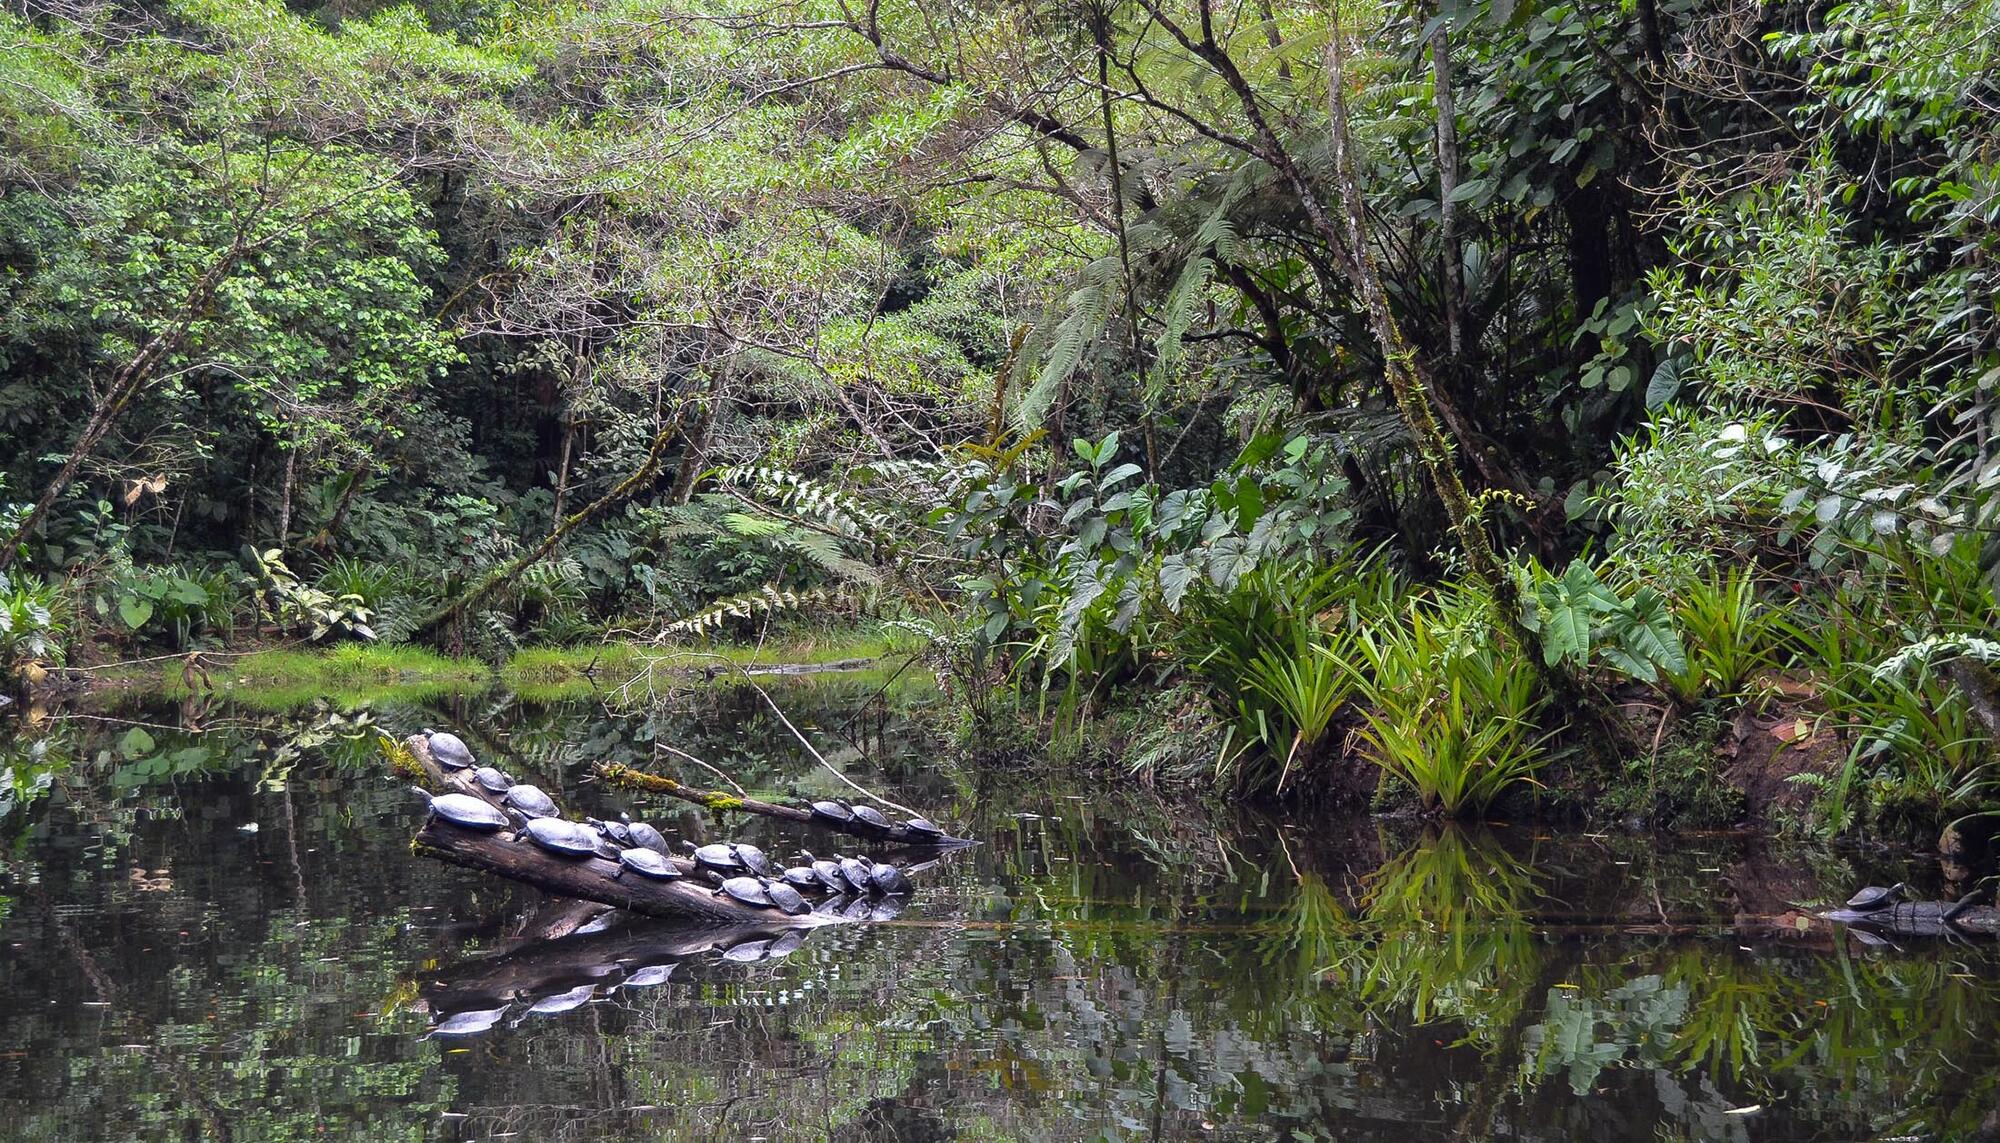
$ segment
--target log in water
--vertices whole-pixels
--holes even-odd
[[[837,922],[839,918],[817,915],[788,917],[774,909],[754,907],[717,894],[705,881],[689,879],[662,881],[629,871],[614,880],[617,863],[597,857],[571,858],[549,853],[524,838],[516,841],[513,829],[490,832],[458,827],[430,816],[411,843],[412,853],[520,882],[557,896],[597,902],[648,916],[702,920],[735,925],[780,923],[802,927]],[[469,794],[498,806],[501,798],[478,785],[468,770],[446,771],[431,755],[423,734],[403,740],[417,770],[433,788]],[[695,866],[683,859],[670,859],[687,875]]]

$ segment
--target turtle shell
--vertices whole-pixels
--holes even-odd
[[[486,766],[475,770],[473,776],[478,785],[492,793],[503,794],[514,784],[512,778],[496,767]]]
[[[473,756],[464,741],[457,736],[446,732],[437,732],[426,729],[424,733],[432,758],[442,767],[449,770],[470,769],[474,764]]]
[[[861,805],[853,807],[853,824],[878,833],[888,833],[892,825],[880,811],[870,806]]]
[[[850,807],[838,801],[830,800],[819,800],[811,803],[810,808],[813,819],[821,823],[837,825],[845,825],[852,819],[853,813]]]
[[[786,884],[798,889],[818,891],[824,887],[812,866],[794,866],[783,870],[782,879]]]
[[[675,863],[654,850],[642,847],[630,847],[620,850],[619,859],[621,867],[655,880],[673,880],[684,875]]]
[[[626,848],[632,845],[628,827],[622,822],[603,821],[596,819],[586,819],[587,823],[597,829],[613,842],[622,848]]]
[[[732,843],[731,847],[739,862],[753,874],[764,877],[776,877],[779,871],[760,848],[746,843]]]
[[[632,845],[653,850],[662,854],[668,854],[669,848],[666,839],[655,827],[643,822],[632,822],[626,826]]]
[[[934,840],[946,836],[943,829],[927,819],[919,817],[909,819],[903,823],[903,827],[911,840]]]
[[[697,846],[690,842],[683,842],[692,858],[700,868],[718,872],[733,873],[742,870],[744,866],[731,845],[726,843],[713,843]]]
[[[518,836],[524,836],[543,849],[562,856],[575,857],[590,857],[598,854],[602,841],[598,833],[583,824],[553,817],[541,817],[528,820]]]
[[[851,888],[843,874],[841,866],[838,862],[824,859],[811,860],[811,871],[822,886],[835,893],[842,893]]]
[[[524,783],[515,785],[509,788],[503,800],[509,805],[533,817],[550,817],[556,814],[557,808],[553,800],[537,786]]]
[[[431,814],[456,827],[489,832],[501,829],[509,823],[506,815],[485,801],[470,795],[453,793],[433,797],[426,791],[412,787],[428,799]]]
[[[885,895],[904,895],[911,892],[912,886],[906,875],[896,866],[884,863],[875,865],[870,872],[871,885],[875,892]]]
[[[838,859],[842,876],[849,886],[856,891],[865,894],[869,893],[872,888],[869,865],[865,863],[865,859],[850,857],[843,857]]]
[[[716,895],[725,895],[743,904],[766,908],[772,907],[774,903],[763,882],[754,877],[738,876],[725,879],[720,888],[716,891]]]
[[[1901,882],[1889,887],[1869,886],[1861,890],[1848,900],[1846,904],[1849,909],[1857,911],[1872,911],[1886,908],[1901,900],[1906,886]]]
[[[773,905],[788,915],[801,915],[810,911],[810,906],[794,887],[781,881],[765,880],[764,885],[766,893]]]

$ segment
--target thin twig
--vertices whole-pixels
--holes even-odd
[[[719,654],[708,653],[702,656],[719,660],[738,673],[747,684],[757,691],[778,719],[818,763],[848,787],[870,800],[914,817],[922,816],[916,811],[875,794],[856,783],[829,762],[785,715],[768,693],[739,665]]]
[[[654,745],[656,751],[664,750],[703,767],[734,789],[739,796],[748,797],[747,791],[715,766],[681,749],[656,741]]]

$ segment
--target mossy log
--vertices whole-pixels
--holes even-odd
[[[662,882],[632,873],[613,879],[617,864],[599,857],[576,859],[550,854],[524,839],[516,841],[512,830],[489,832],[461,828],[431,817],[411,842],[412,853],[520,882],[557,896],[592,901],[649,916],[676,919],[692,918],[721,924],[752,925],[773,923],[780,914],[715,894],[707,879],[694,877],[694,865],[684,859],[671,858],[689,878]],[[423,735],[412,735],[400,744],[407,758],[392,750],[392,766],[406,776],[419,776],[432,790],[466,793],[498,806],[502,800],[479,785],[468,771],[447,771],[433,760]],[[835,917],[813,916],[788,918],[779,923],[802,927],[838,921]]]
[[[884,832],[814,818],[809,809],[764,801],[733,793],[689,786],[671,778],[653,774],[617,763],[600,763],[597,773],[607,784],[626,789],[667,795],[714,811],[750,813],[896,845],[939,849],[969,846],[977,843],[969,839],[953,837],[931,838],[913,834],[899,823]]]

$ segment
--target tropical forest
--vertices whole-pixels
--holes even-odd
[[[0,3],[0,1114],[20,1140],[1861,1140],[2000,1140],[2000,7],[1977,0],[8,0]]]

